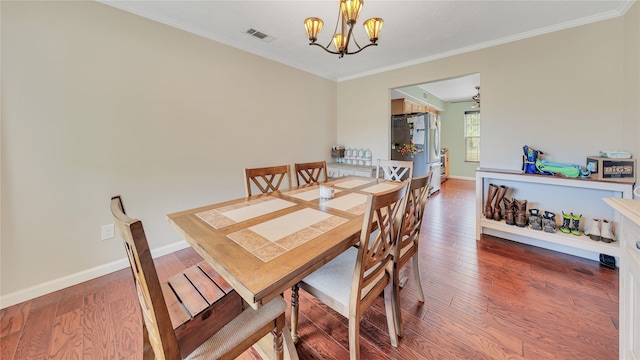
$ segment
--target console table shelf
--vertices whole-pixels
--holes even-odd
[[[598,260],[599,254],[605,254],[619,258],[621,253],[619,242],[607,243],[592,240],[586,235],[564,234],[558,229],[554,234],[525,227],[508,225],[503,221],[490,220],[484,217],[484,208],[489,184],[504,185],[510,187],[505,197],[528,201],[527,210],[527,218],[530,209],[536,208],[542,211],[547,210],[555,213],[558,227],[562,224],[562,212],[568,213],[574,211],[582,216],[580,229],[583,230],[590,220],[595,218],[612,220],[615,228],[620,222],[620,216],[603,203],[602,198],[632,198],[633,184],[580,179],[571,179],[545,175],[523,174],[522,172],[479,168],[476,172],[476,239],[480,240],[481,234],[486,234],[587,258]]]
[[[345,176],[354,176],[370,177],[375,178],[377,166],[369,166],[349,164],[339,163],[327,163],[327,173],[329,178],[335,178]]]
[[[550,233],[539,230],[534,230],[528,227],[519,227],[512,225],[508,225],[503,221],[497,221],[486,219],[480,219],[481,227],[485,229],[491,229],[515,235],[542,240],[551,243],[582,249],[588,251],[605,254],[618,257],[620,256],[620,249],[617,241],[612,243],[606,243],[599,241],[594,241],[585,235],[578,236],[570,234],[566,234],[558,231],[554,233]]]

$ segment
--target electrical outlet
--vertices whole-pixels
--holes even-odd
[[[115,234],[114,224],[109,224],[107,225],[103,225],[101,228],[101,240],[107,240],[113,238],[114,238]]]

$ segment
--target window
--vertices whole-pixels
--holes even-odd
[[[479,109],[474,111],[466,111],[464,117],[464,126],[465,148],[465,162],[480,162],[480,113]]]

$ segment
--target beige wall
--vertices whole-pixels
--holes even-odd
[[[622,144],[623,133],[622,68],[623,36],[623,18],[621,17],[553,33],[375,75],[338,83],[338,142],[370,147],[376,156],[389,157],[388,102],[383,102],[389,89],[405,85],[429,82],[479,72],[482,79],[482,117],[481,166],[490,168],[521,169],[522,146],[526,144],[545,151],[547,160],[584,164],[586,155],[597,154],[599,150],[629,150],[630,144]],[[359,94],[354,99],[341,94]]]
[[[100,225],[109,223],[108,198],[122,193],[129,213],[142,219],[155,250],[181,241],[165,220],[166,213],[242,195],[241,172],[243,167],[326,158],[333,142],[372,150],[375,158],[389,157],[389,89],[480,72],[482,79],[482,167],[520,169],[522,145],[526,144],[544,150],[553,161],[584,163],[585,157],[602,149],[627,150],[640,157],[638,138],[640,128],[638,59],[640,6],[636,3],[626,16],[336,84],[320,78],[97,3],[79,2],[34,3],[1,1],[2,36],[2,165],[1,290],[4,308],[7,298],[16,299],[102,272],[125,259],[119,241],[99,241]]]
[[[183,241],[164,218],[167,213],[244,195],[242,168],[330,159],[330,146],[336,142],[336,83],[95,2],[2,2],[2,184],[1,293],[6,301],[39,293],[52,280],[57,285],[76,282],[112,269],[112,264],[125,265],[122,244],[117,240],[100,241],[100,226],[112,222],[108,208],[110,196],[121,193],[128,213],[143,220],[153,249]]]

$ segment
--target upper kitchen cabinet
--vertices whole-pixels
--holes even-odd
[[[399,115],[417,113],[422,113],[427,112],[437,114],[440,112],[428,106],[424,105],[402,98],[391,100],[391,115]]]

